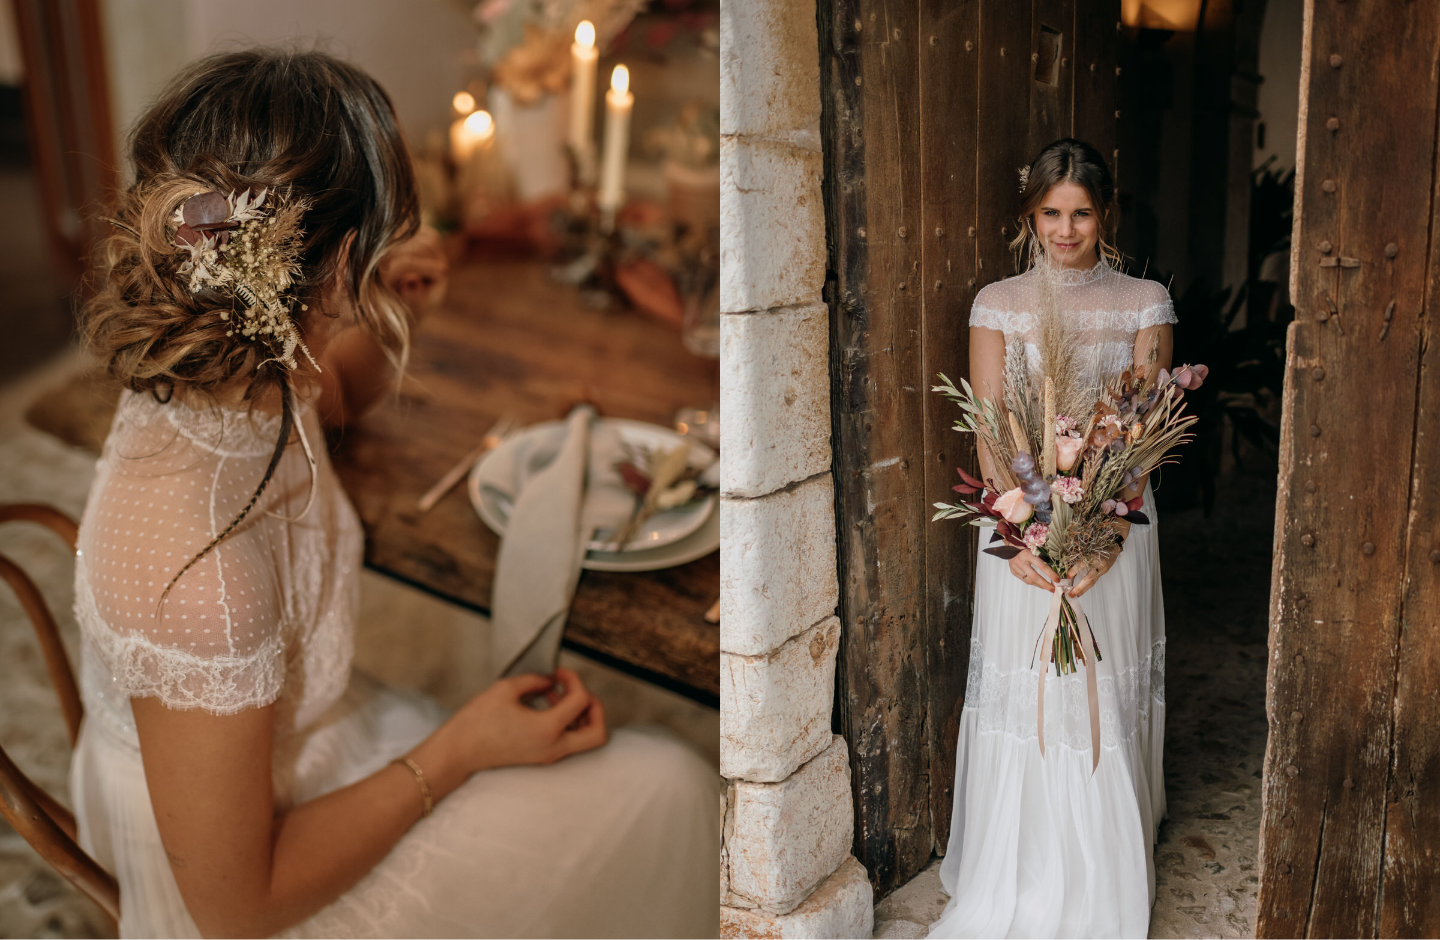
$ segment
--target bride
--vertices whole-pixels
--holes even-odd
[[[410,315],[400,300],[444,273],[444,255],[418,238],[415,179],[386,94],[362,71],[324,54],[252,50],[211,56],[183,72],[143,117],[130,137],[136,182],[122,196],[85,318],[88,344],[125,388],[81,522],[76,580],[85,716],[70,775],[81,844],[119,880],[122,936],[702,936],[716,931],[716,773],[676,739],[628,728],[608,735],[602,705],[570,670],[503,679],[449,716],[426,698],[387,689],[350,671],[363,533],[326,457],[322,425],[351,421],[391,388],[407,349]],[[543,693],[548,710],[524,704]]]
[[[1141,495],[1151,524],[1132,527],[1122,519],[1124,544],[1082,576],[1069,593],[1081,597],[1104,658],[1097,664],[1102,754],[1093,773],[1084,668],[1062,677],[1046,673],[1047,749],[1043,758],[1037,741],[1037,675],[1031,656],[1059,575],[1027,549],[1007,561],[978,553],[969,674],[959,734],[952,829],[939,876],[950,898],[929,937],[1146,937],[1155,892],[1152,847],[1165,804],[1162,770],[1164,714],[1164,623],[1152,488],[1142,477],[1126,496]],[[1152,369],[1170,367],[1173,307],[1162,285],[1121,274],[1112,245],[1113,180],[1100,154],[1087,143],[1063,138],[1040,151],[1022,183],[1021,230],[1012,248],[1029,250],[1031,269],[979,291],[970,318],[970,378],[978,396],[1001,400],[1007,343],[1025,343],[1032,374],[1038,369],[1037,334],[1042,298],[1053,298],[1070,343],[1080,344],[1086,369],[1103,378],[1143,363],[1153,340],[1159,355]],[[979,459],[983,478],[994,477],[993,457],[981,445]]]

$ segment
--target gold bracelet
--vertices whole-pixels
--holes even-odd
[[[403,765],[411,771],[420,789],[423,800],[422,818],[429,817],[433,809],[433,801],[431,789],[421,768],[409,757],[402,757],[394,760],[390,763]]]

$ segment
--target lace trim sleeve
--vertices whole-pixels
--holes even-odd
[[[84,635],[113,679],[113,692],[122,697],[155,697],[168,707],[183,710],[199,708],[216,715],[229,715],[275,702],[284,682],[284,651],[278,635],[263,636],[243,654],[200,656],[178,647],[162,646],[142,633],[122,633],[102,619],[89,589],[83,583],[77,583],[75,614]]]
[[[1138,314],[1135,327],[1137,331],[1152,326],[1177,323],[1178,319],[1174,312],[1172,301],[1167,295],[1163,301],[1143,308]]]
[[[1029,313],[1016,313],[978,304],[974,304],[968,326],[987,328],[1010,334],[1020,333],[1030,329],[1032,317]]]

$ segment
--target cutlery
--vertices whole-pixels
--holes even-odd
[[[506,415],[500,419],[483,436],[479,445],[445,474],[436,484],[419,499],[417,506],[420,513],[426,513],[461,480],[478,459],[488,451],[498,446],[515,429],[517,421],[512,415]]]

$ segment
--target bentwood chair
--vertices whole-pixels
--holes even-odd
[[[112,937],[121,912],[117,880],[78,845],[76,821],[72,813],[32,782],[0,748],[0,815],[59,873],[99,906],[109,919]],[[55,621],[33,580],[8,558],[0,554],[0,576],[11,586],[35,629],[65,720],[72,749],[77,741],[83,710],[76,681]],[[0,523],[27,520],[50,528],[68,544],[72,551],[76,548],[78,528],[75,522],[51,507],[35,504],[0,504]]]

